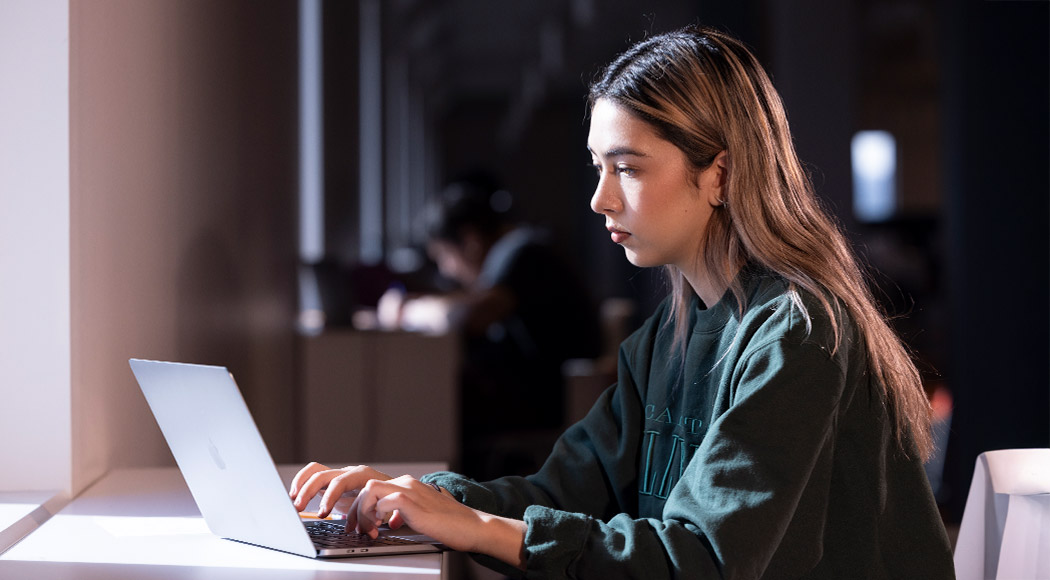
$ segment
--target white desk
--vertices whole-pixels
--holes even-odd
[[[22,492],[0,492],[0,554],[30,533],[68,503],[68,498],[64,493],[55,491],[26,491]]]
[[[222,539],[210,534],[177,468],[118,470],[107,475],[0,557],[1,580],[29,578],[92,580],[149,579],[282,579],[295,580],[316,579],[415,580],[447,578],[442,553],[331,560],[315,560]],[[443,464],[412,463],[376,465],[387,473],[419,475],[444,468]],[[282,467],[279,471],[287,482],[293,476],[297,467]]]

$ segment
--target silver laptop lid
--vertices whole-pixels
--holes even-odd
[[[130,365],[134,374],[204,519],[213,533],[221,537],[311,557],[318,553],[304,528],[231,373],[223,367],[130,359]]]

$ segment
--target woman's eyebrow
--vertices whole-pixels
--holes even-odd
[[[632,156],[639,157],[649,157],[646,153],[625,146],[623,147],[615,147],[605,152],[603,156],[607,158],[614,157]],[[593,156],[596,153],[588,146],[587,149]]]

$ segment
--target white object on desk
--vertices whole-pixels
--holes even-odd
[[[958,580],[987,579],[1024,579],[1029,580],[1050,579],[1050,449],[1011,449],[985,452],[978,456],[954,554]]]
[[[304,579],[352,577],[356,579],[413,580],[442,578],[442,554],[424,554],[336,560],[317,560],[221,539],[209,532],[177,468],[118,469],[109,474],[32,533],[0,557],[0,578],[75,578],[79,580],[145,577],[156,579],[266,578],[271,576],[295,580]],[[375,467],[389,473],[419,475],[444,468],[443,463],[425,464],[380,465]],[[280,468],[282,479],[288,482],[297,470],[297,466]]]

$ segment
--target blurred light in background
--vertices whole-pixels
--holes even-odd
[[[299,80],[300,151],[299,230],[299,256],[304,263],[315,263],[321,260],[324,254],[324,206],[323,89],[321,45],[322,14],[320,0],[299,0],[300,19],[299,50],[300,63]]]
[[[853,185],[853,206],[855,218],[863,222],[882,222],[892,217],[896,209],[896,161],[897,157],[895,138],[887,131],[860,131],[852,137],[851,150]]]
[[[304,263],[299,266],[298,276],[299,304],[297,326],[299,333],[308,336],[317,336],[324,330],[326,322],[326,316],[316,271],[312,265]]]
[[[380,29],[382,24],[381,6],[378,0],[360,0],[359,5],[359,44],[360,50],[359,77],[359,97],[360,101],[359,120],[359,149],[360,257],[362,263],[372,265],[379,263],[383,256],[383,205],[383,135],[382,50]]]
[[[311,265],[319,263],[324,257],[324,175],[323,122],[322,21],[321,0],[299,0],[299,7],[299,181],[299,255],[301,264],[298,272],[299,304],[298,330],[305,335],[317,335],[324,329],[325,315],[315,273]]]

